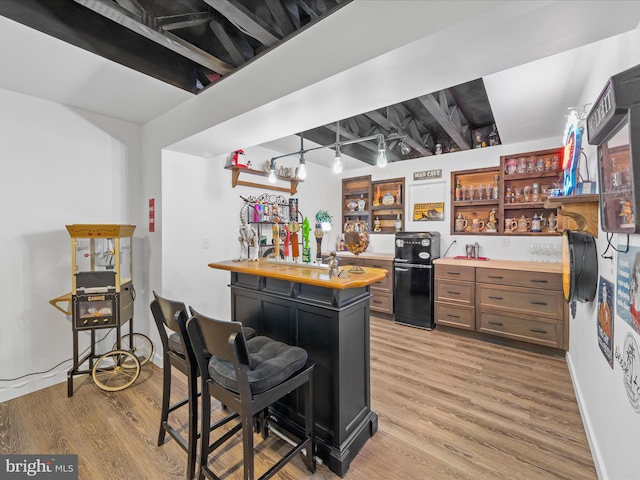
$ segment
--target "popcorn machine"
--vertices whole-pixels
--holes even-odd
[[[153,346],[147,336],[133,333],[133,305],[135,294],[133,283],[132,238],[136,226],[112,224],[75,224],[66,226],[71,237],[72,249],[72,291],[49,302],[66,315],[71,315],[73,336],[73,368],[68,371],[68,396],[73,396],[73,376],[91,373],[96,384],[104,390],[113,391],[121,390],[132,384],[139,374],[141,364],[146,363],[152,355]],[[116,328],[117,339],[111,351],[99,357],[96,353],[96,329]],[[82,331],[90,331],[91,343],[86,355],[80,359],[78,335]],[[121,326],[129,322],[129,334],[121,336]],[[58,305],[62,302],[69,302],[69,310],[65,310]],[[89,369],[82,367],[88,362]]]

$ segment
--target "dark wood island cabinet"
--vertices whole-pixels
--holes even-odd
[[[317,454],[334,473],[344,477],[351,462],[366,442],[377,430],[377,415],[371,410],[370,393],[369,306],[371,294],[370,285],[385,278],[386,269],[365,268],[365,274],[350,274],[345,267],[338,278],[330,278],[327,269],[276,262],[243,262],[226,261],[208,264],[213,268],[231,271],[231,302],[232,318],[255,329],[258,333],[286,343],[304,348],[315,363],[314,382]],[[302,432],[305,418],[298,412],[304,412],[303,396],[293,391],[286,399],[278,403],[271,412],[278,423],[295,432]]]

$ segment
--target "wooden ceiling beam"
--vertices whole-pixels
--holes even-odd
[[[109,0],[74,0],[74,1],[140,35],[159,44],[180,55],[221,75],[226,75],[232,72],[233,67],[225,62],[185,41],[179,37],[169,32],[152,28],[143,23],[141,18]]]
[[[281,31],[283,38],[288,36],[295,31],[296,27],[294,25],[281,0],[266,0],[266,4],[268,8],[276,22]]]
[[[363,114],[369,119],[379,125],[384,129],[388,131],[394,130],[401,136],[406,136],[407,137],[405,141],[408,145],[422,155],[426,156],[431,155],[431,151],[424,147],[423,144],[416,140],[402,129],[401,126],[394,123],[389,120],[377,111],[374,111]]]
[[[279,39],[277,35],[273,30],[268,23],[264,21],[255,15],[236,0],[204,0],[205,2],[224,16],[234,25],[244,33],[259,41],[263,45],[268,47],[276,43]]]
[[[451,120],[451,115],[445,97],[443,102],[442,96],[445,94],[441,91],[440,102],[435,98],[433,94],[428,94],[417,98],[417,99],[443,128],[450,137],[458,146],[462,150],[467,150],[471,148],[470,144],[466,140],[462,133]]]

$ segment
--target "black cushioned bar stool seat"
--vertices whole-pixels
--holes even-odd
[[[315,441],[312,379],[314,366],[304,349],[275,341],[267,337],[259,336],[247,341],[240,323],[216,320],[204,316],[191,309],[192,316],[187,323],[187,329],[201,374],[202,401],[201,428],[201,441],[198,479],[205,477],[214,480],[219,479],[208,465],[208,455],[242,429],[243,440],[244,480],[254,480],[254,459],[253,438],[254,416],[262,412],[276,401],[300,387],[304,389],[305,413],[305,433],[302,439],[260,478],[269,478],[300,452],[306,449],[304,459],[308,470],[313,473],[315,469]],[[216,398],[226,406],[232,413],[212,426],[210,418],[210,397]],[[210,432],[236,418],[240,419],[237,424],[214,442],[209,444]],[[211,352],[208,358],[203,352]]]

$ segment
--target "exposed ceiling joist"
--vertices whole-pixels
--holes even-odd
[[[228,19],[229,21],[246,34],[256,39],[263,45],[267,47],[271,46],[279,40],[277,34],[273,30],[268,23],[259,18],[242,5],[237,0],[203,0],[208,4]]]
[[[133,31],[146,38],[164,46],[169,49],[219,74],[224,75],[231,73],[233,67],[214,56],[200,49],[169,32],[163,31],[158,31],[142,23],[142,19],[146,16],[139,17],[122,7],[109,0],[75,0],[76,3],[80,4],[105,17]]]
[[[398,125],[392,122],[377,111],[365,113],[365,116],[387,131],[396,131],[401,136],[407,135],[405,142],[415,150],[424,156],[429,155],[431,152],[418,142],[411,136],[410,136]]]
[[[444,108],[436,99],[433,94],[429,94],[418,97],[418,101],[422,104],[433,117],[439,122],[450,137],[458,146],[461,150],[469,150],[471,147],[463,135],[460,129],[451,121],[450,114],[448,110],[448,105]]]

